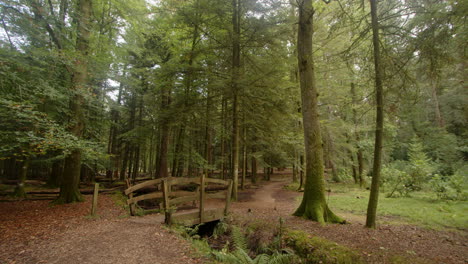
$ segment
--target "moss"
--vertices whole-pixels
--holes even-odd
[[[349,264],[363,263],[363,261],[358,253],[346,247],[337,244],[328,240],[318,237],[314,237],[302,231],[286,230],[284,237],[286,245],[294,250],[298,256],[299,256],[307,263],[340,264],[344,264],[351,263]]]

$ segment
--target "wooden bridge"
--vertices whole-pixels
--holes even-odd
[[[165,224],[182,224],[188,226],[209,222],[222,219],[226,216],[229,210],[232,190],[232,180],[221,180],[202,176],[198,178],[172,177],[150,180],[132,186],[127,182],[128,188],[124,191],[128,198],[127,203],[130,207],[130,214],[135,216],[135,210],[138,202],[151,199],[160,201],[160,207],[165,213]],[[225,199],[224,208],[210,209],[205,209],[205,204],[207,199],[217,199]],[[189,212],[177,212],[177,205],[186,204],[192,202],[194,206],[198,200],[198,210]],[[150,189],[151,192],[135,196],[144,189]],[[181,190],[184,186],[186,190],[193,186],[194,191]]]

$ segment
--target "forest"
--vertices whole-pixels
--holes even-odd
[[[465,263],[468,259],[468,92],[466,81],[468,74],[468,1],[451,0],[16,0],[0,1],[0,211],[0,239],[10,246],[0,249],[0,263],[65,263],[69,244],[78,263],[160,263]],[[76,238],[84,234],[103,236],[112,227],[123,231],[107,243],[122,243],[127,239],[149,254],[136,257],[124,243],[90,249],[88,244]],[[162,223],[178,219],[171,213],[199,204],[198,225],[165,229]],[[225,207],[215,226],[203,216],[204,207]],[[175,197],[182,192],[196,193],[193,204],[174,207],[170,199],[186,203],[193,196]],[[227,200],[215,200],[212,191],[226,191]],[[103,252],[115,252],[107,259]],[[43,247],[56,249],[48,254]],[[137,224],[155,224],[151,228]]]

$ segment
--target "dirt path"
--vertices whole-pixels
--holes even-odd
[[[115,208],[114,202],[106,196],[101,196],[101,209],[102,215],[100,219],[91,219],[84,217],[89,211],[89,200],[83,203],[60,207],[56,206],[50,207],[46,201],[33,203],[25,201],[20,203],[27,208],[16,209],[11,203],[0,203],[0,209],[4,215],[0,219],[0,263],[58,263],[76,264],[87,263],[95,264],[114,263],[136,264],[141,263],[175,263],[198,263],[202,260],[192,258],[192,252],[188,243],[161,226],[163,217],[157,214],[140,217],[134,217],[120,218],[125,212]],[[13,218],[17,220],[8,222],[4,219]],[[115,209],[113,214],[108,213]]]
[[[298,205],[297,197],[303,194],[283,189],[287,179],[276,177],[270,182],[266,183],[257,190],[245,190],[239,196],[247,198],[233,204],[232,208],[236,219],[241,222],[250,222],[261,221],[278,223],[280,217],[285,220],[287,228],[302,230],[354,249],[361,253],[364,259],[370,263],[391,263],[402,258],[415,263],[468,263],[468,237],[466,232],[462,233],[429,230],[410,225],[380,225],[377,230],[370,230],[364,227],[365,217],[351,214],[341,215],[352,223],[344,225],[330,225],[322,226],[316,223],[300,218],[291,216]]]

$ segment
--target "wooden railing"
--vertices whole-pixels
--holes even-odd
[[[159,206],[165,211],[165,223],[170,224],[176,223],[188,225],[193,225],[217,220],[223,218],[229,211],[232,189],[232,181],[209,178],[202,176],[198,178],[171,177],[151,180],[131,186],[127,182],[128,186],[124,193],[128,196],[127,203],[130,207],[131,216],[135,214],[136,204],[140,201],[162,198],[162,206]],[[194,202],[199,201],[199,210],[195,212],[183,214],[175,214],[178,205],[190,202]],[[213,198],[225,199],[225,203],[224,208],[205,210],[205,203],[206,199],[215,199]],[[195,191],[172,191],[174,185],[187,185],[196,183],[197,187]],[[207,187],[211,184],[224,185],[224,189],[207,193]],[[149,187],[156,187],[156,191],[136,196],[139,190]]]

